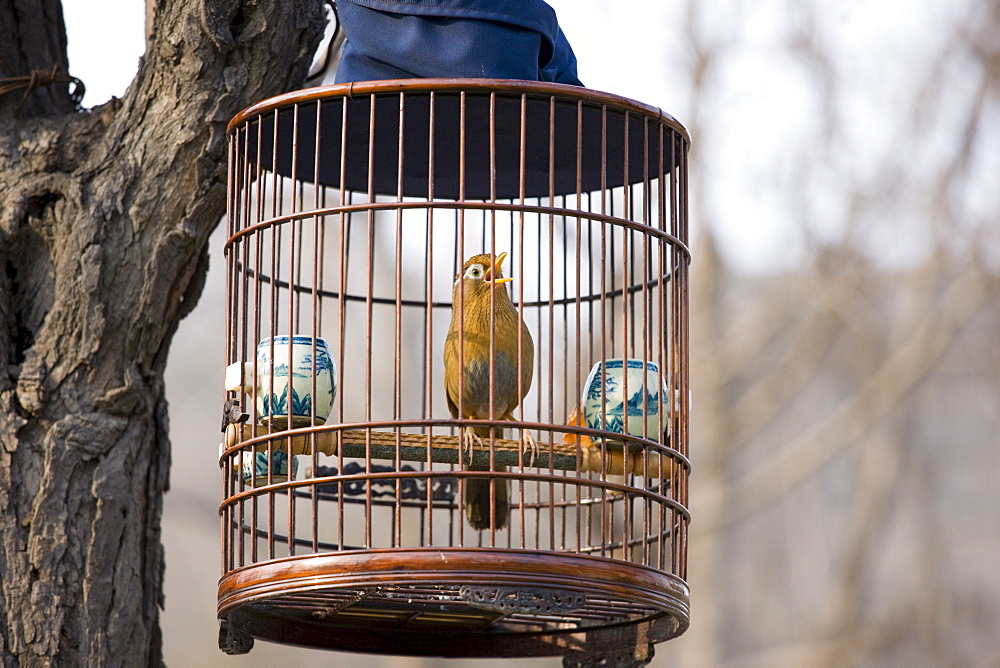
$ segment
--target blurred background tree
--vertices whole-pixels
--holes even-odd
[[[657,650],[663,665],[705,666],[996,665],[1000,660],[1000,575],[1000,493],[994,479],[1000,470],[1000,146],[1000,2],[906,4],[782,2],[780,11],[735,2],[726,21],[719,3],[689,2],[685,8],[693,101],[686,121],[694,139],[695,229],[692,304],[693,455],[691,564],[692,626],[684,637]],[[769,221],[728,201],[726,170],[771,206]],[[798,82],[798,94],[778,109],[765,100],[776,76]],[[753,136],[751,155],[734,155],[727,149],[741,133]]]

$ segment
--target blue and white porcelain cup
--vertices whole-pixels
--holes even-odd
[[[268,468],[270,468],[271,482],[272,484],[284,482],[290,479],[294,479],[298,466],[297,457],[289,457],[286,452],[275,449],[272,453],[270,467],[268,465],[268,455],[266,451],[260,451],[249,453],[241,453],[243,479],[245,484],[249,486],[259,487],[268,484]],[[289,475],[289,460],[291,460],[291,475]]]
[[[301,335],[280,335],[260,340],[256,352],[256,379],[257,391],[256,406],[258,418],[261,423],[271,423],[278,427],[286,427],[291,416],[291,427],[309,426],[314,416],[317,424],[324,423],[331,412],[337,387],[336,371],[328,345],[324,339]]]
[[[667,392],[660,379],[659,367],[655,362],[636,359],[609,359],[594,365],[584,387],[582,401],[584,424],[589,428],[625,434],[660,442],[662,438],[660,431],[667,428],[668,418],[665,414],[661,421],[661,413]]]

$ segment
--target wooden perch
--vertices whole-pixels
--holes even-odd
[[[274,449],[297,455],[311,455],[314,442],[317,451],[328,456],[336,456],[341,448],[344,457],[364,459],[395,460],[398,456],[401,461],[428,461],[428,451],[432,463],[459,463],[461,436],[433,435],[360,429],[277,432],[270,434],[259,425],[231,424],[226,427],[226,447],[230,448],[254,438],[263,438],[252,447],[257,451],[266,451],[270,442]],[[602,469],[609,475],[622,475],[625,470],[625,454],[621,447],[607,447],[603,463],[601,447],[585,445],[581,448],[571,443],[558,442],[551,445],[540,443],[540,452],[532,465],[538,468],[600,473]],[[497,466],[519,467],[520,440],[494,438],[494,461]],[[636,475],[646,474],[651,479],[659,476],[655,453],[648,453],[649,465],[644,472],[642,452],[628,452],[628,471]],[[484,447],[474,449],[472,463],[485,466],[490,464],[489,439],[484,439]],[[669,478],[671,458],[662,455],[664,476]],[[529,466],[530,454],[520,456],[525,466]],[[468,465],[469,453],[461,452],[462,461]]]

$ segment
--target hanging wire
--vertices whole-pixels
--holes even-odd
[[[17,109],[19,112],[31,91],[39,88],[56,84],[72,84],[69,94],[71,100],[78,108],[85,94],[85,86],[81,80],[63,71],[61,65],[55,64],[48,70],[33,70],[29,75],[4,78],[0,78],[0,96],[23,88],[24,92]]]

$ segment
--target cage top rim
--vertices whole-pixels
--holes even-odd
[[[247,120],[264,113],[296,104],[322,99],[350,98],[356,95],[437,92],[472,93],[479,94],[500,93],[550,96],[572,101],[581,100],[590,104],[607,105],[618,110],[641,114],[668,125],[682,136],[686,147],[690,144],[690,136],[686,128],[673,116],[659,108],[619,95],[566,84],[518,80],[463,78],[405,79],[353,82],[321,86],[292,91],[268,98],[249,106],[236,114],[227,126],[227,135],[232,133]]]

